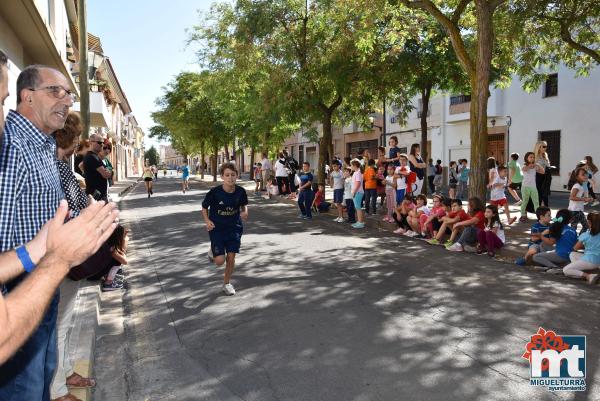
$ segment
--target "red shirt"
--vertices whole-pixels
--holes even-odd
[[[317,191],[315,195],[315,205],[320,205],[323,200],[323,193],[321,191]]]
[[[474,216],[470,216],[470,218],[474,218],[474,217],[478,218],[478,222],[476,225],[476,227],[482,230],[485,228],[485,219],[484,212],[482,211],[477,211]]]
[[[455,217],[459,216],[459,222],[465,221],[470,219],[471,217],[462,209],[458,212],[456,212],[452,211],[448,213],[448,217],[453,218],[457,218]]]

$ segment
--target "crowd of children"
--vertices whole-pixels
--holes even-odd
[[[550,208],[540,205],[536,185],[536,174],[542,170],[536,162],[534,152],[527,152],[522,169],[513,155],[509,168],[497,164],[494,158],[488,158],[488,176],[489,204],[476,197],[468,198],[466,212],[460,199],[466,195],[469,170],[465,159],[450,163],[448,197],[435,192],[430,206],[425,195],[416,193],[415,174],[409,167],[409,159],[406,154],[397,154],[398,165],[390,163],[386,166],[371,159],[354,159],[347,162],[348,166],[342,167],[341,163],[333,162],[329,182],[334,191],[333,204],[337,213],[334,222],[348,222],[356,229],[365,228],[365,215],[375,215],[377,210],[377,199],[381,196],[381,204],[385,209],[383,221],[397,224],[394,233],[425,240],[431,245],[443,245],[450,252],[471,252],[492,257],[504,247],[506,240],[505,227],[513,224],[518,217],[511,216],[506,191],[515,192],[520,188],[522,197],[517,203],[521,208],[521,222],[528,222],[527,207],[530,199],[534,206],[537,220],[532,226],[527,250],[523,256],[515,261],[517,265],[533,264],[535,269],[584,279],[593,284],[597,282],[600,276],[588,271],[600,268],[600,213],[583,214],[584,205],[593,201],[589,194],[588,178],[591,172],[582,167],[577,168],[573,175],[568,209],[560,210],[553,219]],[[317,193],[312,195],[312,175],[308,171],[309,165],[305,163],[300,186],[306,190],[301,198],[309,198],[311,203],[298,201],[302,217],[310,218],[309,209],[320,212],[327,211],[331,205],[324,200],[325,187],[320,184]],[[522,179],[516,179],[516,164]],[[501,220],[499,208],[503,209],[505,218]],[[581,229],[579,237],[576,230],[580,225]]]

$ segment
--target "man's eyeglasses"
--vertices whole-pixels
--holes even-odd
[[[75,101],[76,97],[76,95],[70,90],[58,85],[54,86],[49,86],[38,88],[29,88],[29,90],[33,91],[46,90],[56,98],[59,99],[63,99],[68,95],[73,102]]]

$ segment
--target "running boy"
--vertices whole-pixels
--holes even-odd
[[[226,295],[235,295],[235,290],[230,280],[234,270],[236,253],[239,253],[243,229],[242,220],[248,220],[248,202],[246,191],[241,187],[235,184],[238,174],[235,164],[231,163],[223,163],[219,170],[223,184],[209,190],[202,203],[202,214],[211,241],[211,245],[208,254],[208,259],[219,267],[226,262],[223,290]]]

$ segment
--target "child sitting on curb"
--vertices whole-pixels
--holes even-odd
[[[466,221],[470,219],[470,216],[466,213],[462,207],[462,201],[459,199],[453,199],[451,202],[451,210],[445,216],[441,218],[441,224],[437,231],[436,236],[427,242],[432,245],[440,245],[445,235],[450,235],[451,237],[454,225],[460,222]],[[452,237],[443,245],[448,246],[452,245]]]
[[[575,252],[571,252],[570,257],[571,263],[564,267],[563,272],[565,276],[584,279],[591,285],[596,284],[600,278],[600,274],[594,274],[586,272],[600,268],[600,215],[596,212],[588,213],[587,222],[590,229],[579,236],[578,242],[574,246]],[[582,253],[576,251],[584,249]]]
[[[410,194],[405,196],[400,204],[396,209],[392,216],[398,227],[394,232],[396,234],[404,234],[408,230],[410,230],[410,226],[408,220],[409,212],[415,208],[415,204],[413,202],[413,198]]]
[[[546,271],[549,269],[557,269],[559,264],[565,264],[570,262],[569,257],[577,240],[577,232],[570,226],[572,215],[570,211],[566,209],[562,209],[557,212],[557,216],[553,219],[550,227],[542,233],[542,240],[546,243],[556,245],[555,250],[537,253],[533,257],[533,261],[536,265],[535,270]],[[544,238],[547,234],[550,238]]]
[[[545,243],[542,239],[542,233],[548,229],[552,218],[551,215],[551,210],[547,207],[541,206],[536,210],[536,214],[538,221],[531,226],[531,234],[527,252],[525,253],[524,257],[519,258],[514,262],[518,265],[523,266],[531,262],[534,255],[541,252],[551,251],[554,245]]]
[[[479,230],[483,230],[485,225],[485,219],[484,214],[485,206],[481,199],[473,197],[468,200],[468,213],[470,217],[468,220],[459,222],[454,225],[450,240],[452,241],[460,232],[460,236],[457,242],[451,245],[446,247],[446,249],[452,252],[457,252],[470,251],[471,249],[465,249],[465,247],[474,247],[477,243],[477,237]]]
[[[419,222],[420,223],[421,231],[422,235],[427,236],[434,238],[441,224],[438,220],[445,216],[447,211],[443,203],[444,199],[442,195],[436,194],[433,197],[433,206],[429,215],[421,215]],[[434,227],[434,222],[439,223]],[[449,201],[447,205],[450,205]]]
[[[318,189],[315,195],[313,202],[312,207],[316,209],[319,213],[328,212],[331,206],[331,203],[324,200],[325,194],[325,188],[323,184],[319,184]]]
[[[506,240],[503,226],[500,220],[497,206],[492,204],[487,206],[484,213],[485,221],[485,225],[483,230],[479,230],[477,237],[478,241],[477,254],[487,253],[489,257],[494,257],[496,250],[501,249]]]
[[[409,212],[408,218],[408,222],[411,229],[405,232],[405,235],[421,239],[425,238],[422,233],[420,220],[423,215],[426,219],[430,215],[431,211],[427,205],[427,198],[424,194],[420,194],[416,196],[416,207]]]

